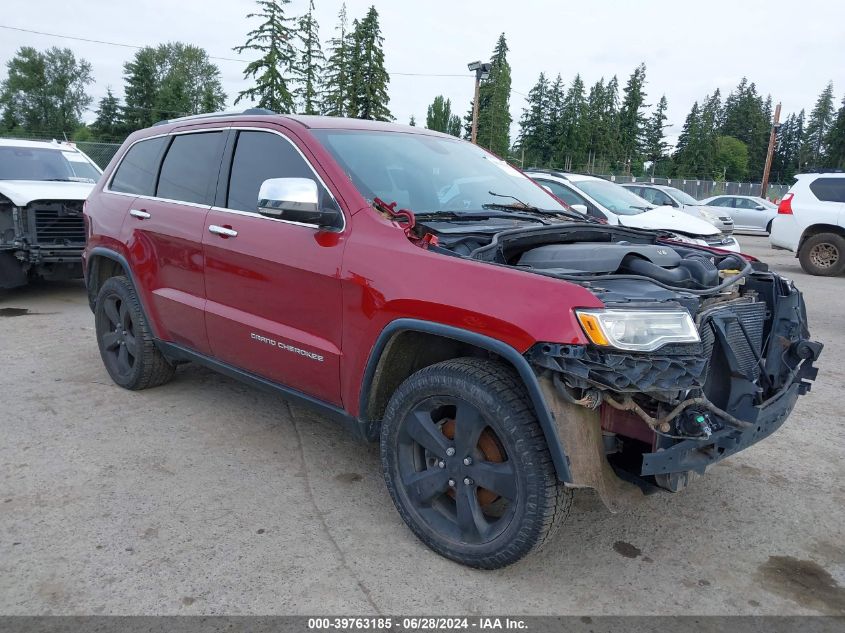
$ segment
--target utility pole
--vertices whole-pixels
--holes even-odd
[[[478,118],[479,112],[480,88],[480,80],[488,78],[492,65],[491,63],[483,63],[479,61],[468,63],[468,69],[475,72],[475,82],[472,119],[471,132],[471,143],[477,144]]]
[[[775,108],[773,124],[771,130],[767,153],[761,185],[761,191],[760,196],[765,199],[769,183],[770,172],[773,159],[773,155],[779,123],[781,107],[781,103],[778,103]]]

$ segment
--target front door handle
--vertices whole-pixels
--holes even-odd
[[[144,210],[132,209],[129,212],[130,215],[139,219],[149,219],[152,215]]]
[[[238,235],[237,231],[230,228],[225,227],[217,225],[210,225],[208,228],[209,232],[228,238],[229,237],[235,238]]]

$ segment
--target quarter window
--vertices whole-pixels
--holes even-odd
[[[110,187],[110,191],[150,196],[154,195],[156,175],[162,150],[168,137],[157,137],[137,142],[131,146],[115,172]]]
[[[316,181],[313,171],[291,143],[275,133],[252,131],[243,131],[239,133],[233,157],[229,182],[227,208],[236,210],[257,212],[258,193],[261,185],[265,180],[273,178],[308,178]],[[330,199],[318,182],[325,204]]]
[[[813,193],[820,201],[837,202],[845,202],[845,178],[818,178],[809,185],[810,189]]]
[[[163,162],[156,195],[160,198],[200,204],[211,204],[211,193],[219,171],[223,136],[221,131],[175,135]]]

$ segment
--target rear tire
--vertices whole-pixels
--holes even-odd
[[[820,233],[807,238],[799,249],[799,260],[803,270],[809,274],[820,276],[836,276],[845,271],[845,238],[835,233]]]
[[[770,220],[767,225],[765,230],[768,235],[771,235],[771,232],[773,220]]]
[[[571,492],[558,482],[545,438],[519,378],[510,367],[498,362],[469,357],[445,361],[418,371],[401,384],[388,403],[381,431],[381,458],[386,485],[400,516],[422,542],[444,557],[474,568],[496,569],[513,563],[541,547],[567,516],[571,505]]]
[[[95,306],[95,329],[100,353],[107,371],[114,382],[120,386],[132,390],[139,390],[167,383],[173,376],[176,368],[161,353],[155,345],[148,323],[131,282],[124,275],[107,279],[99,291]]]

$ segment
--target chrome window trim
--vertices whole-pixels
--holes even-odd
[[[233,125],[224,127],[205,128],[164,133],[144,137],[136,140],[124,152],[111,174],[108,181],[104,187],[102,192],[118,195],[196,207],[238,215],[258,218],[271,221],[317,229],[329,232],[343,232],[347,225],[346,214],[334,195],[316,170],[311,162],[294,142],[288,136],[277,130],[269,128]],[[204,133],[219,131],[232,131],[255,131],[275,134],[289,143],[302,159],[311,171],[316,180],[320,183],[340,211],[343,221],[342,227],[336,228],[321,228],[318,224],[301,222],[269,217],[256,212],[249,212],[211,205],[175,200],[153,196],[114,191],[111,188],[112,181],[132,147],[141,142],[157,138],[187,134]],[[234,149],[231,157],[234,159]]]

